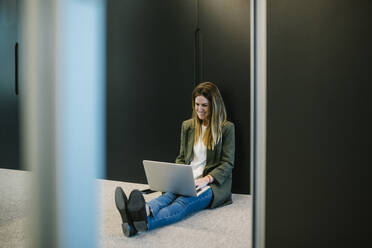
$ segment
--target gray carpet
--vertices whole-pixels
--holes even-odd
[[[121,186],[128,195],[132,189],[146,189],[147,185],[105,180],[97,180],[99,191],[99,202],[98,215],[101,223],[99,228],[98,247],[160,247],[164,248],[171,247],[190,247],[194,248],[203,247],[251,247],[251,195],[233,194],[234,204],[211,210],[205,210],[195,214],[177,223],[161,228],[137,235],[131,238],[124,237],[121,230],[121,219],[114,202],[114,191],[116,186]],[[27,243],[26,239],[27,235],[25,226],[28,221],[26,210],[26,206],[29,195],[26,190],[27,182],[30,177],[30,172],[3,169],[0,169],[0,247],[26,247]],[[147,201],[160,194],[159,193],[144,195]]]

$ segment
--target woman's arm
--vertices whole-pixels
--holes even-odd
[[[231,176],[233,167],[234,167],[235,145],[235,128],[233,123],[232,122],[230,126],[226,128],[225,132],[223,133],[222,142],[222,146],[220,164],[213,169],[213,170],[208,173],[216,183],[220,185],[223,184],[226,179]]]
[[[175,162],[175,163],[180,164],[185,164],[185,146],[184,148],[185,133],[184,122],[182,123],[181,132],[180,149],[179,154],[176,159]]]

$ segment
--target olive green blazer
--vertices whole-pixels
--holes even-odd
[[[203,172],[203,176],[210,175],[214,178],[214,182],[210,184],[213,194],[213,198],[209,207],[212,208],[232,203],[231,196],[232,174],[232,170],[234,166],[235,146],[235,131],[234,124],[228,121],[227,120],[222,129],[222,140],[215,146],[214,150],[207,149],[207,160],[205,168]],[[180,152],[175,162],[181,164],[190,164],[193,157],[193,151],[195,131],[193,120],[189,119],[182,123],[181,137]]]

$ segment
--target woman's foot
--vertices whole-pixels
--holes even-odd
[[[129,197],[128,204],[128,212],[131,217],[134,226],[137,231],[142,231],[142,232],[147,230],[147,218],[146,203],[144,198],[142,194],[139,190],[133,190],[130,195]]]
[[[126,196],[124,192],[121,187],[117,187],[115,191],[115,203],[118,210],[121,216],[122,220],[122,228],[123,232],[126,237],[130,237],[136,234],[138,232],[135,228],[128,212],[128,201]]]

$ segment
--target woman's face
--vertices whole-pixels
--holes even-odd
[[[210,111],[210,104],[208,99],[203,96],[197,96],[195,99],[195,110],[200,120],[205,121],[209,119]]]

